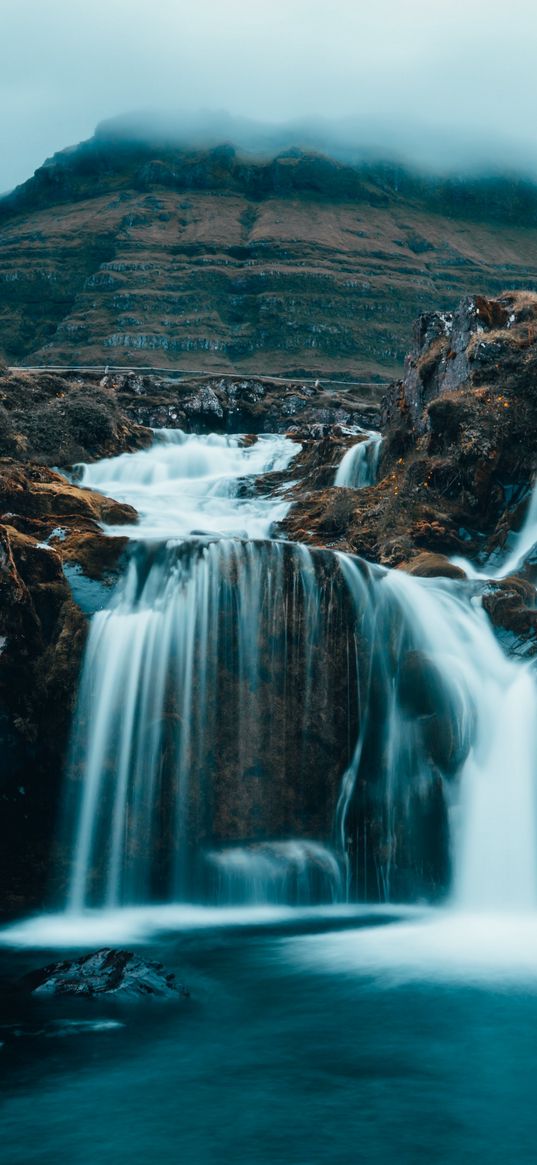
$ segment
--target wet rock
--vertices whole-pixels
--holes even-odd
[[[466,573],[462,568],[450,562],[445,555],[425,551],[418,554],[406,563],[402,563],[400,568],[409,574],[426,578],[441,577],[459,579],[466,579]]]
[[[51,841],[57,818],[63,769],[87,626],[83,610],[91,612],[107,602],[111,583],[115,580],[126,539],[104,537],[100,522],[133,522],[136,518],[135,510],[69,483],[62,475],[44,466],[0,458],[0,747],[3,759],[0,781],[2,808],[2,843],[0,850],[1,907],[8,912],[39,901],[50,875]],[[83,597],[92,579],[97,593],[79,605],[75,599]],[[66,574],[75,570],[77,587],[72,588]]]
[[[408,713],[414,716],[428,716],[437,712],[446,701],[446,689],[443,677],[433,660],[428,657],[425,653],[417,650],[407,651],[401,663],[398,678],[398,694],[401,707]]]
[[[515,656],[534,657],[537,653],[537,626],[536,593],[535,586],[527,580],[519,577],[510,577],[489,582],[486,587],[482,599],[483,606],[508,651]]]
[[[422,720],[421,727],[424,744],[433,762],[445,776],[451,776],[458,773],[469,751],[471,740],[471,734],[469,730],[469,719],[460,715],[461,709],[457,707],[448,711],[435,712]]]
[[[161,963],[142,959],[128,951],[105,948],[72,961],[64,961],[49,965],[26,976],[20,986],[35,995],[70,996],[92,998],[105,996],[136,999],[150,997],[162,999],[176,999],[189,996],[186,986],[177,983],[174,972],[167,972]]]

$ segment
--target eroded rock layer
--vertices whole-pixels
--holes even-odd
[[[144,366],[224,373],[343,376],[355,380],[385,380],[401,370],[412,320],[434,302],[451,309],[464,293],[478,288],[496,295],[506,286],[534,287],[537,276],[537,192],[530,183],[493,180],[478,182],[420,178],[392,165],[347,166],[320,155],[291,150],[267,161],[242,156],[229,146],[203,151],[166,148],[161,144],[126,142],[103,135],[50,159],[31,180],[0,202],[0,345],[10,363]]]

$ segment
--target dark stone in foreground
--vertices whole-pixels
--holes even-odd
[[[174,999],[188,996],[190,992],[182,985],[177,985],[174,972],[167,972],[161,963],[154,961],[146,961],[125,950],[113,950],[106,948],[74,960],[51,964],[24,977],[21,984],[34,995],[74,996],[91,998],[104,995],[127,998],[154,997]]]

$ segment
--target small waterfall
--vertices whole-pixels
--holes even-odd
[[[321,715],[327,736],[339,709],[331,707],[327,666],[336,639],[334,623],[338,607],[330,585],[321,585],[322,555],[317,563],[306,548],[275,542],[260,543],[221,539],[136,547],[111,606],[93,617],[80,687],[72,739],[70,777],[76,792],[83,777],[75,834],[70,904],[76,911],[89,904],[118,904],[198,897],[207,881],[203,871],[204,847],[220,839],[303,831],[314,816],[308,784],[311,744]],[[261,864],[273,884],[275,876],[264,849]]]
[[[282,904],[304,906],[313,903],[336,903],[342,901],[343,889],[341,864],[330,850],[316,843],[294,840],[290,842],[267,843],[246,847],[234,847],[208,854],[208,860],[214,872],[216,883],[214,896],[219,906]]]
[[[392,856],[396,848],[395,811],[401,796],[408,799],[434,779],[435,764],[448,773],[450,768],[459,773],[460,800],[455,812],[453,902],[463,909],[534,908],[537,904],[536,786],[537,770],[537,689],[531,671],[504,656],[477,597],[453,580],[421,580],[393,570],[384,576],[376,604],[377,636],[384,649],[380,651],[381,682],[387,698],[383,721],[383,797],[387,856],[383,873],[389,897]],[[338,823],[342,845],[345,841],[348,812],[360,776],[371,706],[370,702],[361,718],[361,730],[351,765],[344,777],[338,809]],[[344,557],[342,567],[354,597],[357,613],[364,610],[364,579],[355,561]],[[387,646],[397,625],[397,611],[401,621],[395,651],[398,658],[395,669],[390,664]],[[418,667],[404,676],[410,653]],[[410,716],[409,695],[417,717]]]
[[[495,577],[504,578],[515,572],[526,560],[537,543],[537,484],[533,489],[525,519],[521,528],[516,536],[512,551],[507,557]]]
[[[462,567],[470,578],[479,579],[504,579],[515,573],[522,567],[537,545],[537,482],[533,488],[525,518],[520,530],[515,535],[512,547],[502,562],[498,566],[498,551],[494,555],[484,571],[476,569],[471,562],[462,557],[455,556],[451,559],[454,564]]]
[[[375,484],[377,477],[378,467],[382,437],[378,432],[364,430],[365,438],[352,446],[347,450],[337,470],[334,483],[337,486],[351,488],[361,488]]]

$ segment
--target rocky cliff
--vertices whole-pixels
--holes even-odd
[[[321,474],[311,477],[316,451],[301,454],[306,460],[304,479],[315,487],[302,493],[283,524],[287,536],[312,544],[351,551],[377,563],[418,574],[464,577],[464,571],[447,560],[449,555],[460,555],[480,566],[504,550],[524,521],[537,471],[537,294],[510,293],[493,300],[478,296],[466,297],[454,312],[429,313],[419,318],[414,329],[414,348],[406,360],[404,377],[388,388],[382,403],[381,428],[384,436],[378,484],[359,491],[332,487]],[[491,584],[483,601],[497,624],[510,635],[511,648],[535,652],[537,628],[534,586],[535,568],[526,565],[523,578]]]
[[[147,366],[223,373],[326,376],[382,381],[400,373],[413,318],[432,304],[451,309],[465,292],[478,288],[488,294],[501,292],[505,286],[532,288],[537,278],[537,191],[531,184],[513,180],[444,180],[419,177],[393,165],[348,165],[294,148],[267,160],[240,155],[232,146],[199,150],[117,139],[104,133],[49,160],[30,181],[0,201],[0,347],[10,363]]]

